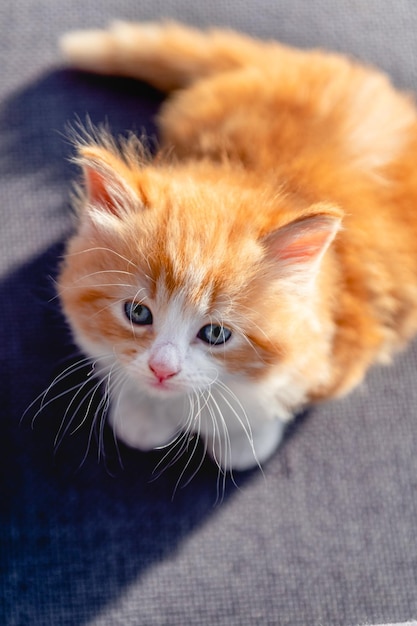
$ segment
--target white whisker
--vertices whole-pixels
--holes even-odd
[[[104,270],[98,270],[82,276],[78,278],[75,282],[75,283],[80,282],[87,279],[97,275],[106,274],[121,274],[135,277],[135,274],[131,272],[124,270],[111,269],[108,269]]]
[[[70,398],[53,441],[54,453],[56,455],[66,437],[74,435],[84,427],[91,418],[91,424],[85,452],[81,461],[80,468],[85,461],[90,449],[94,432],[97,432],[98,452],[98,458],[105,458],[104,439],[104,427],[109,406],[111,393],[114,388],[119,385],[125,374],[122,368],[115,362],[109,372],[103,357],[103,361],[86,357],[72,363],[56,376],[50,384],[26,409],[21,419],[24,420],[29,411],[39,403],[38,407],[31,419],[32,430],[40,414],[55,402],[59,401],[66,396],[70,396]],[[82,379],[66,388],[62,388],[66,382],[84,370],[89,363],[91,367]],[[121,462],[117,441],[115,440],[119,461]],[[99,393],[103,393],[101,398],[95,402]],[[95,404],[94,413],[91,417],[92,408]],[[90,380],[94,375],[95,381]]]
[[[67,377],[85,367],[86,364],[93,360],[90,358],[84,358],[67,367],[64,371],[57,375],[44,391],[39,394],[29,405],[25,410],[19,422],[22,424],[26,416],[33,407],[40,401],[40,406],[31,420],[31,424],[32,430],[38,416],[46,406],[56,398],[54,397],[47,402],[45,400],[55,386],[61,382]],[[66,394],[64,391],[59,397]]]
[[[114,384],[118,384],[118,379],[123,376],[123,372],[120,370],[115,381],[112,381],[112,375],[116,365],[115,363],[104,378],[98,380],[97,384],[92,391],[89,403],[82,421],[72,434],[82,426],[87,421],[95,395],[100,388],[103,388],[103,393],[92,417],[87,443],[84,455],[79,465],[80,468],[84,463],[91,449],[91,445],[94,435],[97,439],[97,460],[100,461],[102,456],[105,460],[104,441],[104,427],[110,402],[110,395],[111,389]],[[116,442],[116,446],[118,453],[118,458],[120,459],[119,449]]]
[[[90,383],[89,379],[80,385],[78,385],[78,391],[72,399],[64,415],[54,441],[54,445],[55,455],[62,443],[62,442],[68,433],[72,436],[82,427],[87,420],[95,394],[102,384],[100,380],[95,384],[93,388],[88,390],[86,394],[82,397],[71,417],[68,423],[65,422],[68,415],[70,407],[77,396]],[[74,421],[77,417],[80,409],[90,395],[89,402],[84,414],[84,416],[76,427],[71,432],[70,430]]]
[[[209,392],[212,405],[208,404],[208,408],[213,426],[213,433],[212,452],[213,458],[217,465],[220,471],[224,471],[224,467],[227,467],[230,458],[231,446],[230,437],[226,423],[221,410],[210,389]],[[218,442],[219,448],[218,453],[220,458],[217,458],[217,454],[215,447],[216,437]],[[217,411],[218,418],[217,420],[215,410]]]
[[[252,429],[250,421],[244,408],[238,398],[226,384],[219,380],[216,383],[217,390],[222,399],[230,409],[234,417],[242,428],[245,435],[251,448],[254,460],[256,464],[263,474],[262,467],[257,455],[255,448]],[[225,396],[225,393],[229,394],[230,398],[237,404],[239,410],[241,411],[242,417]]]
[[[232,413],[242,427],[250,443],[254,442],[253,439],[252,431],[249,419],[245,410],[243,406],[235,394],[231,391],[229,387],[221,381],[219,379],[216,383],[216,387],[229,394],[230,396],[237,404],[242,413],[243,419],[239,416],[237,411],[227,399],[223,393],[219,391],[220,396],[230,409]],[[246,423],[245,425],[244,420]]]
[[[107,247],[103,247],[97,246],[99,247],[93,247],[89,248],[79,251],[71,253],[67,253],[65,257],[71,257],[76,256],[90,252],[102,251],[109,252],[115,255],[126,262],[128,265],[132,265],[136,266],[133,260],[131,260],[112,249]]]
[[[208,391],[209,394],[208,399],[214,403],[214,407],[208,407],[213,426],[212,450],[211,455],[217,467],[216,496],[215,506],[223,501],[225,493],[226,487],[227,472],[226,468],[231,455],[231,444],[227,426],[220,409],[213,396],[210,388]],[[224,436],[222,438],[220,431],[220,427],[218,423],[214,409],[217,409],[221,427]],[[217,459],[217,453],[215,448],[216,436],[216,432],[219,448],[219,453],[220,459]],[[229,468],[229,473],[235,485],[232,468]]]
[[[199,441],[198,437],[193,437],[188,439],[188,443],[194,439],[194,445],[192,450],[186,463],[184,468],[183,468],[177,481],[173,493],[172,498],[173,500],[178,489],[182,479],[184,476],[189,466],[196,451]],[[182,487],[186,487],[190,483],[196,472],[193,472],[192,476],[190,477]],[[203,460],[203,458],[200,464],[196,471],[200,468]]]
[[[89,373],[87,379],[79,383],[76,388],[78,387],[78,391],[73,396],[67,408],[61,421],[61,424],[56,435],[54,443],[55,451],[59,448],[63,440],[69,432],[70,437],[80,430],[89,417],[90,411],[95,395],[102,385],[103,381],[100,375],[100,371],[96,373],[93,368]],[[77,398],[83,391],[87,387],[91,385],[90,377],[93,372],[97,380],[93,387],[87,390],[87,391],[81,398],[76,408],[72,411],[72,415],[69,421],[67,423],[67,418],[71,409]],[[89,396],[90,396],[87,407],[85,411],[84,416],[78,424],[73,430],[70,430],[75,419],[76,419],[81,408]]]
[[[171,442],[159,447],[155,448],[157,450],[162,450],[166,448],[169,448],[167,452],[164,456],[158,463],[154,469],[153,472],[154,477],[159,478],[166,470],[174,465],[185,452],[187,450],[189,442],[192,438],[193,434],[191,431],[191,427],[194,420],[194,405],[191,396],[187,396],[189,401],[189,409],[185,424]],[[172,459],[163,467],[163,463],[167,460],[177,447],[178,447]],[[160,466],[162,470],[157,471]]]
[[[121,367],[116,380],[112,381],[112,384],[108,386],[108,406],[110,405],[110,401],[116,402],[115,411],[114,409],[113,414],[117,416],[119,413],[118,408],[123,388],[127,384],[129,379],[124,370]],[[120,467],[123,468],[123,462],[121,456],[120,449],[116,432],[117,428],[116,423],[118,422],[114,421],[111,429]],[[117,386],[117,400],[114,399],[116,395],[114,391]]]

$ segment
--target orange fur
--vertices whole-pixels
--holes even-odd
[[[133,138],[119,151],[106,139],[80,146],[78,159],[85,173],[86,191],[81,201],[79,231],[71,239],[59,282],[64,308],[82,345],[99,335],[109,347],[115,346],[123,358],[151,346],[156,333],[147,327],[128,329],[114,316],[113,303],[136,297],[151,302],[157,297],[162,311],[170,298],[184,298],[183,314],[219,321],[243,336],[244,342],[211,351],[211,357],[230,373],[251,381],[268,380],[286,371],[291,385],[305,389],[303,401],[322,399],[344,393],[360,382],[371,363],[385,361],[417,331],[417,177],[415,163],[417,151],[417,115],[410,97],[395,91],[386,77],[343,57],[318,51],[305,52],[223,31],[201,32],[174,24],[116,25],[111,30],[69,34],[62,43],[69,60],[87,70],[136,76],[172,93],[160,113],[161,150],[155,158],[144,163]]]

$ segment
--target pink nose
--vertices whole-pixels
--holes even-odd
[[[148,366],[160,383],[168,379],[173,377],[179,373],[181,368],[181,358],[177,347],[173,344],[169,342],[165,342],[156,346],[155,345],[148,362]]]
[[[149,362],[149,367],[160,383],[168,379],[173,377],[180,372],[177,368],[171,367],[165,364]]]

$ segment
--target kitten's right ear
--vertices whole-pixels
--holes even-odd
[[[75,161],[81,166],[83,173],[84,198],[82,211],[84,215],[98,225],[111,222],[114,226],[114,218],[120,219],[138,203],[138,195],[134,185],[131,171],[122,159],[106,149],[99,146],[82,146]]]

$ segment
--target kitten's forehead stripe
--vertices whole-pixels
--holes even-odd
[[[158,231],[152,234],[151,247],[152,251],[148,258],[153,283],[151,287],[151,297],[155,297],[156,285],[162,281],[168,293],[173,294],[184,291],[195,306],[212,308],[224,289],[228,291],[233,288],[236,281],[241,282],[244,276],[244,268],[242,262],[237,272],[237,254],[225,259],[225,252],[229,247],[225,241],[220,243],[213,237],[196,240],[183,215],[178,217],[178,223],[174,223],[173,218],[169,221],[163,221]]]

